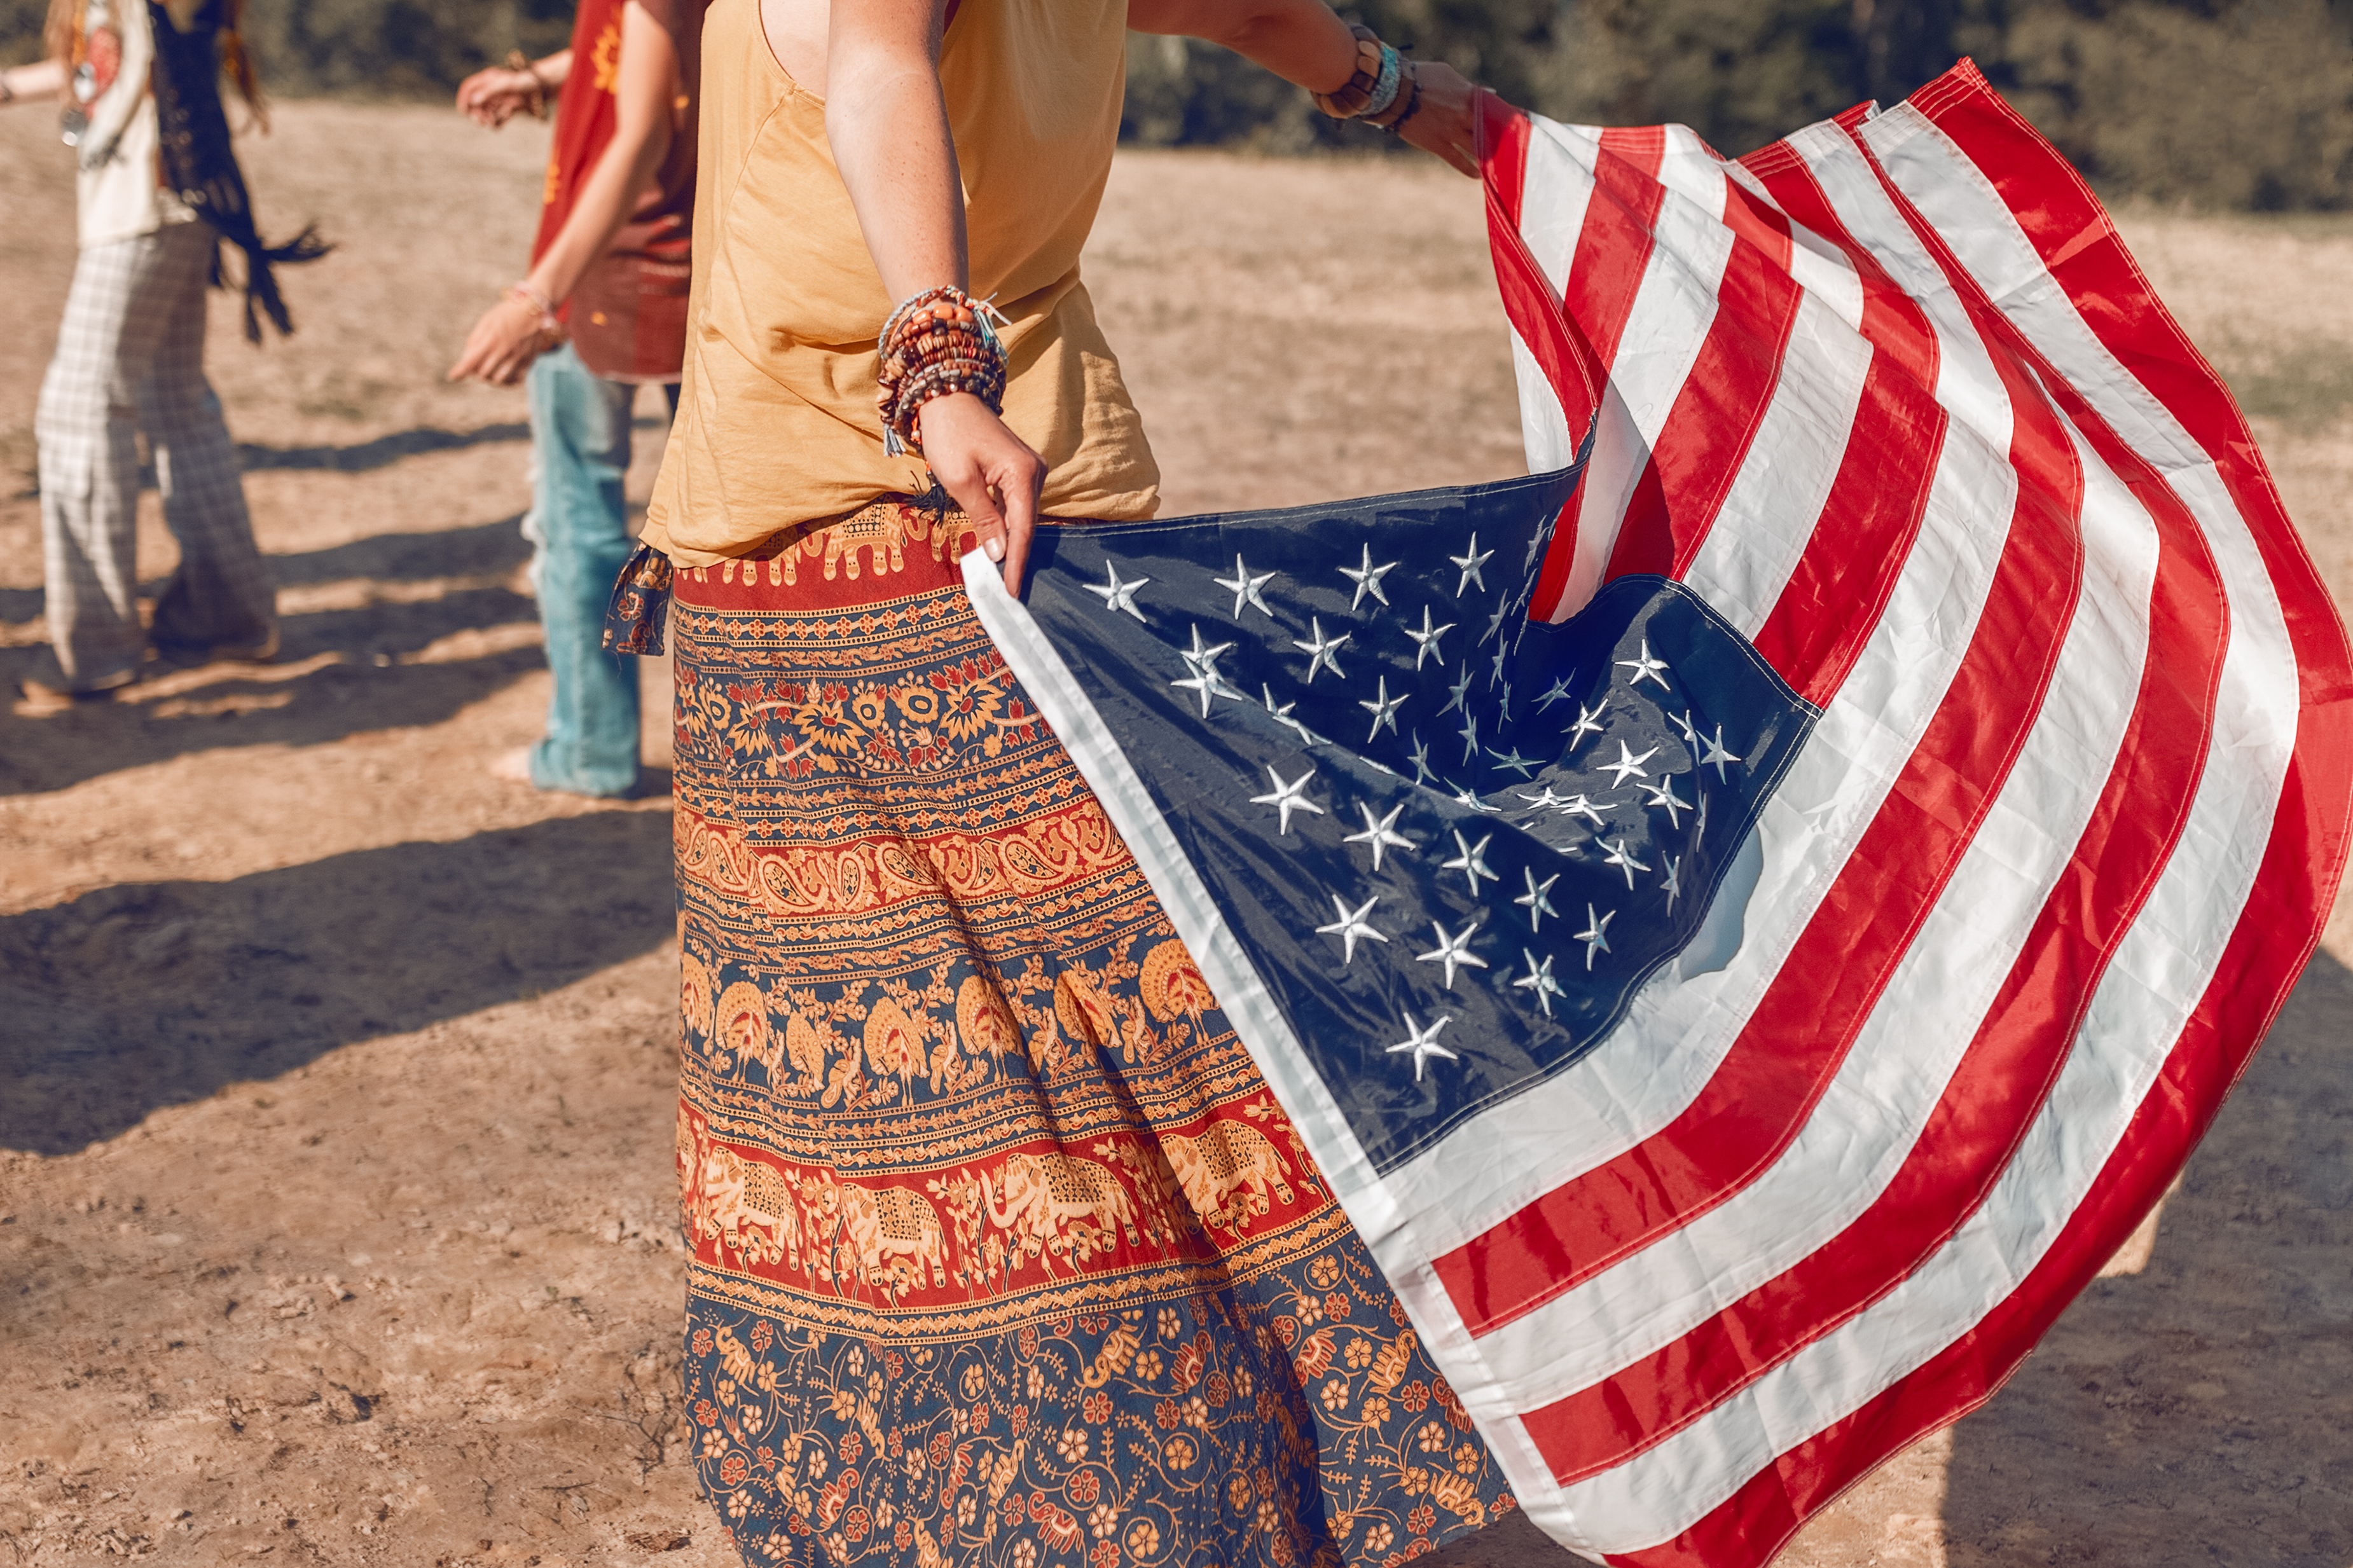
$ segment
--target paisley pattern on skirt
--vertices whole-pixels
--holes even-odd
[[[1238,1040],[1117,835],[973,616],[954,565],[963,519],[892,504],[764,557],[676,573],[667,627],[674,652],[683,1078],[677,1151],[691,1265],[687,1391],[702,1484],[749,1563],[805,1564],[1394,1564],[1509,1510],[1501,1474]]]

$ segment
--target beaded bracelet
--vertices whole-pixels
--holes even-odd
[[[1001,412],[1006,379],[1006,355],[990,317],[998,316],[992,306],[953,286],[941,286],[913,296],[894,309],[878,338],[878,405],[884,429],[886,453],[923,452],[917,415],[933,399],[956,392],[977,396],[995,412]]]
[[[554,302],[525,280],[511,285],[506,291],[506,297],[521,301],[534,310],[538,317],[537,329],[542,352],[564,341],[566,335],[566,328],[555,313]]]
[[[544,121],[548,116],[547,84],[538,74],[531,59],[520,49],[511,49],[504,63],[509,70],[521,71],[531,79],[533,85],[524,109],[533,118]]]
[[[1369,114],[1364,117],[1366,122],[1389,134],[1401,134],[1403,127],[1420,109],[1422,100],[1417,62],[1408,61],[1405,67],[1405,78],[1408,89],[1402,109],[1391,118],[1385,121],[1372,119]]]
[[[1348,82],[1331,92],[1312,95],[1319,109],[1329,117],[1341,121],[1379,115],[1392,107],[1409,70],[1396,49],[1380,40],[1370,29],[1358,23],[1350,28],[1357,43],[1357,67]]]

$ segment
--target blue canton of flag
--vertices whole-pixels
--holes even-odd
[[[1577,469],[1508,481],[1284,510],[1041,529],[1025,607],[976,554],[966,564],[976,610],[1134,849],[1232,1020],[1284,1089],[1282,1057],[1303,1058],[1374,1171],[1387,1172],[1469,1117],[1564,1070],[1612,1029],[1647,978],[1672,961],[1704,969],[1739,942],[1740,854],[1761,809],[1817,716],[1719,616],[1683,584],[1651,575],[1617,578],[1567,623],[1527,621],[1536,574]]]

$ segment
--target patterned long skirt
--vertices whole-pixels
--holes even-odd
[[[676,671],[676,855],[681,941],[682,1090],[677,1144],[691,1262],[687,1393],[702,1484],[748,1562],[803,1564],[1384,1564],[1415,1556],[1511,1509],[1499,1470],[1231,1029],[1121,839],[975,618],[955,567],[963,521],[889,503],[761,558],[677,573],[669,614]]]

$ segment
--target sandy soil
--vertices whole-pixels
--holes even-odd
[[[433,110],[290,105],[248,162],[270,230],[317,217],[343,249],[288,282],[305,330],[291,342],[248,351],[219,302],[214,362],[288,619],[281,661],[178,674],[66,715],[0,714],[0,1542],[27,1565],[146,1554],[192,1563],[724,1563],[733,1554],[691,1489],[674,1396],[681,1263],[667,1230],[671,1058],[662,668],[647,668],[652,793],[623,805],[564,801],[496,781],[486,763],[535,736],[547,689],[515,523],[525,500],[521,396],[438,381],[470,319],[520,268],[539,184],[536,127],[489,136]],[[2353,911],[2341,908],[2329,942],[2169,1205],[1989,1407],[1898,1458],[1810,1527],[1787,1561],[1812,1564],[2353,1563]],[[1433,172],[1155,154],[1122,160],[1090,264],[1100,309],[1158,440],[1171,510],[1268,504],[1496,476],[1518,468],[1513,394],[1474,188]],[[2191,330],[2237,379],[2340,603],[2353,587],[2353,227],[2136,216],[2131,237]],[[31,412],[72,260],[69,167],[37,111],[0,117],[0,679],[10,690],[42,640]],[[1524,1568],[1567,1560],[1520,1527],[1500,1527],[1451,1552],[1451,1562]],[[142,531],[142,577],[160,584],[173,551],[154,517]],[[660,437],[648,420],[632,483],[642,495]]]

